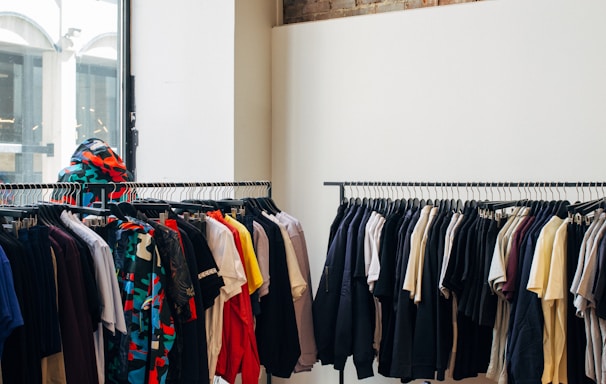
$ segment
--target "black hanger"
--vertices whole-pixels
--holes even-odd
[[[61,213],[67,205],[44,202],[38,202],[38,210],[39,216],[44,224],[57,226],[62,227],[64,226],[60,218]]]
[[[254,207],[257,211],[261,210],[260,206],[256,198],[252,198],[248,197],[242,199],[244,203],[244,207],[247,209],[253,208]],[[344,199],[343,203],[347,206],[349,205],[349,199]]]
[[[572,214],[578,213],[583,216],[587,215],[589,213],[594,211],[599,208],[604,208],[606,204],[605,201],[606,197],[594,200],[585,202],[581,202],[569,205],[568,204],[567,211]]]
[[[117,202],[109,202],[108,204],[107,202],[108,209],[109,207],[110,214],[115,216],[119,219],[123,221],[127,221],[129,219],[127,219],[125,214],[121,209]]]

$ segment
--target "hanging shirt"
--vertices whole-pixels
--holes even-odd
[[[452,217],[446,232],[444,252],[442,260],[442,265],[440,273],[439,282],[439,288],[441,293],[447,300],[450,296],[450,291],[444,285],[444,279],[448,267],[451,254],[452,250],[453,242],[455,237],[456,231],[461,223],[463,219],[463,215],[457,211]]]
[[[323,365],[334,364],[335,358],[335,337],[337,326],[337,319],[345,262],[345,256],[347,237],[347,232],[351,221],[360,207],[358,206],[352,206],[347,208],[347,212],[341,222],[337,224],[337,228],[334,234],[327,253],[323,271],[313,304],[314,328],[316,341],[318,349],[318,358]]]
[[[208,244],[219,270],[219,274],[223,279],[224,285],[221,289],[221,294],[215,301],[212,307],[206,310],[206,328],[208,349],[209,381],[213,379],[215,375],[217,362],[222,346],[224,315],[224,310],[225,302],[242,292],[242,285],[246,283],[246,275],[235,244],[233,236],[228,228],[212,217],[206,217],[206,236]]]
[[[547,384],[552,382],[554,374],[554,353],[555,331],[556,321],[554,308],[551,302],[545,302],[544,297],[549,280],[557,277],[549,275],[552,263],[552,255],[554,251],[554,240],[558,229],[564,221],[555,215],[542,229],[538,239],[533,258],[527,288],[530,292],[535,292],[541,300],[544,321],[543,332],[543,351],[544,365],[542,379],[543,384]],[[562,271],[558,271],[561,277]]]
[[[423,240],[428,222],[430,213],[432,209],[432,206],[427,205],[422,208],[420,217],[415,226],[411,236],[411,242],[410,255],[408,258],[408,263],[405,272],[405,277],[403,281],[403,289],[408,291],[411,299],[415,299],[417,285],[417,281],[419,274],[419,267],[424,245]]]
[[[492,292],[497,293],[496,285],[498,284],[506,278],[505,274],[506,266],[504,249],[508,239],[507,232],[508,234],[510,228],[514,227],[519,216],[517,214],[518,210],[516,209],[509,217],[504,225],[498,233],[497,238],[492,257],[488,278],[488,282]]]
[[[261,212],[264,216],[278,225],[284,242],[289,279],[291,286],[291,293],[294,301],[298,300],[308,288],[307,284],[301,272],[297,259],[296,253],[285,226],[279,222],[275,216],[267,214],[266,212]]]
[[[188,359],[183,365],[184,370],[189,373],[192,382],[200,382],[208,380],[209,376],[208,363],[208,347],[206,339],[206,317],[204,313],[206,309],[212,307],[223,285],[223,280],[218,274],[218,269],[204,235],[198,227],[175,215],[175,219],[166,219],[165,224],[174,229],[173,223],[175,223],[180,232],[188,264],[194,285],[197,313],[196,326],[197,324],[196,339],[184,341],[193,344],[198,352],[198,361],[193,362],[191,356],[182,355]],[[188,368],[188,364],[193,365]]]
[[[553,374],[551,379],[547,377],[546,379],[554,383],[563,383],[568,382],[567,372],[566,319],[567,313],[567,279],[566,275],[567,251],[567,229],[571,220],[567,217],[558,228],[555,235],[549,273],[549,280],[546,287],[544,296],[545,310],[552,311],[554,316],[549,318],[554,320],[549,325],[551,336],[552,346],[550,355],[551,361],[544,366],[551,366]],[[544,351],[547,360],[548,353],[544,347]],[[545,329],[549,328],[546,320],[545,325]]]
[[[128,332],[127,336],[116,335],[110,337],[108,355],[108,374],[105,381],[110,383],[131,382],[143,382],[147,379],[150,384],[164,383],[169,367],[169,355],[175,340],[175,329],[166,295],[167,279],[167,272],[160,258],[154,237],[154,228],[139,220],[130,217],[129,220],[116,220],[109,223],[108,243],[112,248],[118,281],[123,299],[124,311]]]
[[[2,374],[5,383],[39,383],[42,379],[42,375],[40,363],[40,330],[36,321],[39,316],[39,310],[34,301],[29,299],[37,293],[30,267],[27,263],[22,244],[11,234],[0,228],[0,243],[10,263],[16,295],[23,320],[23,326],[15,328],[6,340],[4,349],[11,352],[2,354]]]
[[[263,280],[256,254],[254,249],[251,235],[244,225],[231,217],[226,215],[224,218],[227,223],[236,228],[239,234],[242,247],[242,253],[244,264],[245,273],[247,277],[248,289],[249,296],[262,286]]]
[[[311,289],[307,289],[304,293],[300,300],[295,301],[294,305],[295,315],[297,321],[297,325],[301,354],[295,367],[294,372],[299,372],[311,370],[316,361],[317,351],[314,335],[312,308],[313,299]],[[294,248],[300,270],[306,282],[308,287],[311,287],[311,275],[306,243],[303,230],[299,221],[285,212],[280,212],[276,216],[281,223],[286,227]]]
[[[115,277],[115,267],[110,247],[105,240],[92,230],[81,222],[78,218],[68,211],[63,211],[61,215],[62,222],[89,245],[95,266],[95,278],[97,282],[98,290],[102,305],[101,317],[103,324],[112,334],[116,331],[125,334],[127,333],[121,301],[120,292],[117,279]]]
[[[248,285],[244,284],[240,293],[228,301],[224,307],[224,320],[223,341],[216,368],[216,374],[223,377],[228,383],[234,383],[237,374],[241,372],[243,384],[250,384],[258,382],[260,367],[258,352],[254,330],[254,322],[248,289]],[[232,234],[242,264],[246,264],[243,248],[238,229],[229,223],[219,210],[207,213],[226,226]]]
[[[265,231],[261,224],[256,221],[253,221],[253,243],[259,266],[263,280],[263,283],[258,290],[259,295],[259,299],[268,294],[270,287],[269,260],[269,240]]]
[[[91,321],[83,321],[82,314],[87,306],[85,295],[85,290],[81,272],[80,255],[74,239],[70,236],[56,227],[50,227],[49,231],[53,248],[57,258],[58,272],[59,316],[67,382],[98,382],[98,377],[93,337],[93,330]]]
[[[498,297],[497,308],[493,333],[493,342],[491,350],[490,362],[486,374],[487,378],[497,381],[501,384],[506,384],[506,370],[505,353],[510,311],[510,305],[502,291],[503,284],[507,281],[506,270],[513,238],[516,230],[527,218],[526,214],[528,210],[524,209],[521,213],[516,215],[516,210],[510,217],[505,225],[498,234],[502,237],[497,237],[488,282],[492,290]]]
[[[16,296],[13,280],[12,271],[10,267],[10,263],[3,249],[0,246],[0,276],[2,276],[0,283],[0,358],[2,357],[5,341],[14,329],[23,325],[23,320]]]
[[[597,249],[602,238],[606,230],[606,213],[601,212],[592,231],[587,233],[584,251],[585,255],[581,276],[578,282],[574,303],[577,310],[577,314],[583,317],[585,324],[585,331],[587,339],[585,368],[587,373],[587,376],[591,378],[595,377],[596,382],[602,382],[602,358],[603,338],[600,327],[600,322],[596,312],[593,291],[598,262]]]
[[[414,293],[414,300],[415,304],[421,303],[422,298],[422,286],[425,254],[430,231],[433,226],[433,224],[438,212],[438,207],[432,207],[429,214],[426,225],[424,229],[416,267],[416,273]]]
[[[168,278],[167,297],[174,323],[176,336],[173,347],[168,356],[170,365],[166,378],[166,383],[189,382],[196,382],[200,380],[198,366],[200,359],[200,346],[195,344],[198,338],[197,315],[197,304],[195,296],[196,287],[194,285],[196,273],[191,270],[185,252],[190,253],[190,260],[193,246],[187,237],[183,238],[178,230],[175,220],[171,219],[165,219],[164,224],[149,219],[144,215],[140,213],[139,218],[153,228],[158,251],[163,265],[170,265],[171,270],[176,269],[179,273],[171,273]],[[203,377],[204,379],[209,375],[206,369]],[[208,358],[204,356],[205,363]],[[184,244],[188,246],[187,251]]]
[[[374,286],[380,275],[380,264],[379,255],[381,234],[386,220],[384,216],[379,214],[377,218],[376,224],[369,234],[370,238],[370,256],[368,261],[365,256],[365,268],[367,279],[368,287],[371,293],[374,289]]]
[[[271,288],[268,294],[262,297],[260,302],[261,312],[257,315],[255,332],[257,338],[260,362],[264,366],[267,373],[277,377],[286,378],[290,377],[301,354],[298,335],[291,284],[289,280],[289,272],[286,259],[286,253],[284,241],[280,227],[254,208],[247,211],[254,216],[255,221],[262,225],[268,237],[270,245],[269,270],[271,277]],[[314,328],[316,323],[314,317]]]
[[[115,277],[115,269],[110,249],[106,242],[71,213],[67,211],[62,211],[60,218],[63,224],[70,229],[81,239],[87,244],[93,259],[96,284],[101,305],[101,317],[102,323],[99,323],[95,332],[94,336],[99,382],[104,384],[105,380],[105,358],[103,334],[103,325],[113,334],[118,331],[124,334],[127,332],[124,317],[124,313],[121,307],[121,300],[117,280]]]
[[[345,248],[345,256],[343,272],[343,276],[340,289],[340,296],[336,321],[338,325],[335,332],[335,338],[334,345],[335,355],[334,368],[338,370],[343,370],[347,359],[353,352],[353,274],[357,253],[360,224],[366,211],[366,207],[358,209],[347,229],[347,234]]]
[[[369,216],[367,221],[363,227],[364,243],[364,257],[365,275],[368,276],[370,264],[372,259],[373,249],[373,244],[375,240],[375,231],[380,221],[381,216],[377,211],[372,211]]]
[[[66,384],[67,382],[65,371],[65,366],[63,352],[60,352],[42,359],[42,383]],[[51,246],[50,250],[53,266],[55,288],[57,285],[57,268],[56,257]],[[58,307],[58,294],[55,289],[55,302]],[[50,246],[50,242],[46,244]]]

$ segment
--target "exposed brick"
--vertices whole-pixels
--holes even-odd
[[[433,5],[434,3],[429,0],[407,0],[405,4],[405,9],[412,9],[425,7],[429,5]]]
[[[446,5],[463,3],[472,2],[477,0],[439,0],[439,5]]]
[[[305,16],[305,14],[310,14],[321,13],[326,12],[330,10],[330,2],[327,0],[318,0],[314,1],[308,1],[303,7],[302,12]]]
[[[357,7],[359,8],[344,10],[343,12],[343,16],[353,16],[364,15],[368,14],[375,13],[375,7],[369,7],[361,8]]]
[[[337,9],[349,9],[353,8],[357,5],[356,4],[355,0],[331,0],[330,3],[330,8],[334,10]]]
[[[313,15],[313,20],[315,21],[331,19],[339,18],[344,16],[343,12],[339,10],[335,10],[328,12],[324,13],[320,13]]]
[[[284,19],[285,23],[299,22],[304,20],[302,17],[303,3],[298,3],[300,4],[296,4],[285,6],[283,10]]]
[[[384,12],[443,5],[472,2],[481,0],[283,0],[284,21],[286,24],[306,21],[319,20]]]
[[[398,3],[385,3],[377,4],[376,12],[379,13],[386,12],[403,10],[406,9],[406,3],[402,2]]]

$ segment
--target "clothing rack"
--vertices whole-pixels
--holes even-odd
[[[340,200],[344,201],[346,193],[346,187],[377,188],[393,187],[434,188],[453,188],[480,189],[497,188],[510,189],[512,188],[523,189],[570,188],[580,189],[595,188],[606,188],[606,182],[525,182],[521,181],[515,182],[435,182],[427,182],[423,181],[419,182],[400,182],[354,181],[332,182],[324,182],[324,186],[338,186],[340,189]]]
[[[97,192],[97,195],[105,196],[122,189],[126,189],[127,196],[146,192],[156,197],[178,194],[187,197],[193,195],[208,194],[209,199],[214,197],[215,199],[233,197],[243,197],[247,194],[253,194],[265,197],[271,197],[272,187],[270,181],[235,181],[233,182],[132,182],[110,183],[86,183],[82,185],[83,190]]]
[[[349,188],[352,196],[356,190],[355,196],[371,196],[376,197],[385,196],[385,194],[379,192],[387,192],[388,195],[394,194],[391,188],[406,187],[411,196],[409,188],[427,188],[429,193],[431,192],[430,188],[434,188],[434,194],[439,195],[438,188],[460,189],[475,190],[480,194],[481,189],[497,189],[501,188],[510,192],[512,188],[517,188],[520,195],[532,195],[534,191],[536,196],[542,196],[543,192],[541,189],[557,189],[559,194],[559,189],[567,189],[574,188],[577,192],[577,196],[584,196],[584,190],[593,188],[596,189],[600,188],[602,192],[602,197],[606,196],[606,182],[525,182],[521,181],[515,182],[479,182],[419,181],[415,182],[411,181],[397,182],[375,181],[342,181],[340,182],[328,181],[323,183],[324,186],[338,186],[340,191],[340,203],[346,199],[346,188]],[[344,373],[342,369],[339,372],[339,384],[344,384]],[[359,193],[362,188],[362,194]],[[423,383],[430,383],[426,381]]]
[[[115,192],[124,190],[127,198],[144,196],[148,197],[163,198],[171,197],[175,195],[186,198],[201,195],[210,199],[232,198],[258,196],[271,198],[272,188],[271,181],[235,181],[231,182],[131,182],[109,183],[84,183],[70,182],[48,183],[28,183],[0,184],[0,205],[12,205],[16,203],[20,205],[31,204],[44,200],[51,201],[53,193],[58,193],[61,199],[67,197],[78,205],[82,205],[82,195],[85,191],[93,193],[103,198]],[[271,374],[267,372],[267,383],[271,384]],[[100,205],[105,208],[107,201],[103,200]]]
[[[67,196],[76,201],[77,205],[81,204],[81,196],[84,191],[99,191],[101,195],[124,188],[134,192],[147,192],[156,196],[180,194],[187,196],[193,194],[209,194],[217,198],[229,197],[231,195],[253,194],[265,197],[271,197],[272,186],[270,181],[235,181],[233,182],[134,182],[110,183],[86,183],[68,182],[46,183],[14,183],[0,184],[0,204],[5,205],[15,203],[31,204],[43,200],[50,200],[53,192],[58,193],[62,196]]]

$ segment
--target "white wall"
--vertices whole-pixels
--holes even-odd
[[[314,295],[326,253],[328,230],[338,204],[338,188],[322,186],[323,181],[363,180],[392,181],[550,181],[605,180],[606,176],[603,146],[606,135],[606,28],[602,18],[606,13],[606,3],[596,0],[573,2],[562,0],[505,0],[472,3],[290,25],[273,29],[273,92],[272,177],[275,198],[279,206],[297,216],[304,225],[310,253]],[[338,377],[333,368],[316,366],[312,373],[297,374],[289,383],[336,383]],[[355,372],[350,358],[346,371],[346,382],[355,382]],[[395,382],[378,376],[365,383]]]
[[[137,176],[139,181],[217,181],[270,179],[271,175],[271,29],[276,22],[276,0],[229,0],[214,1],[179,0],[172,3],[168,11],[165,2],[156,0],[133,1],[132,46],[132,61],[136,82],[137,127],[139,131],[140,143],[137,155]]]
[[[235,21],[235,72],[234,76],[235,94],[235,152],[235,180],[269,180],[271,176],[271,40],[272,27],[276,24],[276,7],[275,0],[236,0]]]
[[[139,181],[228,181],[234,179],[234,0],[178,0],[168,3],[160,0],[134,0],[132,4],[132,59],[133,73],[136,77],[137,127],[139,131],[140,144],[137,155],[137,176]]]

